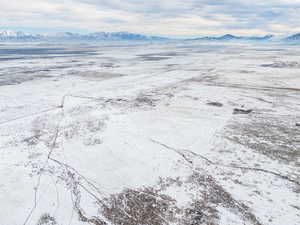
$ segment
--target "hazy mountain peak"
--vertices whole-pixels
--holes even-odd
[[[283,39],[286,41],[300,41],[300,33],[298,33],[293,35],[286,37],[288,38]]]
[[[222,36],[221,35],[220,39],[233,39],[238,38],[236,36],[229,34],[227,34]]]
[[[13,37],[23,36],[25,35],[24,33],[20,31],[4,30],[0,30],[0,36]]]

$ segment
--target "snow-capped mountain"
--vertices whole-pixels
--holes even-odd
[[[4,31],[0,31],[0,36],[2,37],[6,36],[7,37],[14,37],[22,35],[24,35],[24,33],[22,32],[17,32],[9,30],[2,30]]]
[[[167,38],[152,36],[148,36],[140,34],[131,33],[127,32],[98,32],[86,34],[80,34],[67,32],[65,33],[61,33],[57,34],[53,37],[49,37],[52,38],[64,39],[75,40],[88,40],[92,41],[105,40],[163,40]]]
[[[142,41],[145,40],[167,40],[167,38],[155,36],[147,36],[145,35],[126,32],[99,32],[86,34],[82,34],[69,32],[60,32],[55,34],[49,35],[44,35],[26,34],[22,32],[18,31],[11,31],[5,30],[0,32],[0,41],[37,41],[35,40],[44,41],[102,41],[125,40],[129,40],[127,41],[133,40],[137,41],[138,40]]]
[[[273,35],[257,36],[237,36],[229,34],[227,34],[222,36],[216,37],[212,37],[206,36],[208,37],[202,37],[193,39],[189,39],[192,40],[209,41],[226,41],[243,40],[260,41],[269,40],[274,37]]]
[[[20,31],[19,31],[4,30],[0,31],[0,41],[32,41],[41,39],[42,37],[41,35],[29,34],[24,33]]]
[[[300,41],[300,33],[298,33],[287,37],[284,39],[282,40],[287,41]]]

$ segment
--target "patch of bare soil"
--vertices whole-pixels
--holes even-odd
[[[30,146],[34,146],[40,143],[42,143],[49,148],[52,144],[52,140],[54,139],[55,135],[55,131],[57,128],[58,119],[56,118],[60,116],[57,114],[49,114],[41,116],[40,116],[35,119],[32,123],[31,130],[32,135],[23,139],[22,141],[26,143],[26,144]]]
[[[49,214],[47,213],[46,213],[42,215],[41,216],[38,221],[36,225],[57,225],[56,219]]]
[[[264,67],[279,68],[300,68],[300,62],[294,61],[278,61],[274,62],[270,64],[264,64],[260,66]]]
[[[176,215],[179,209],[176,206],[176,200],[173,199],[166,195],[160,194],[159,195],[158,191],[152,188],[145,188],[141,190],[131,190],[129,189],[125,190],[121,193],[114,195],[107,199],[105,199],[106,204],[102,208],[102,212],[105,217],[110,220],[113,224],[124,225],[129,225],[152,224],[154,225],[167,224],[171,221],[174,221]]]
[[[293,163],[299,166],[300,152],[300,129],[295,125],[295,121],[299,121],[299,119],[292,116],[280,116],[257,114],[249,114],[245,120],[234,121],[225,128],[225,137],[230,140],[239,144],[244,145],[257,152],[265,155],[273,159],[288,163]]]
[[[111,72],[107,72],[101,71],[103,72],[95,71],[86,71],[82,72],[74,71],[75,72],[70,72],[69,75],[76,76],[88,79],[97,80],[104,80],[114,78],[125,76],[125,74],[115,73]]]
[[[169,178],[161,179],[155,187],[146,187],[134,190],[132,189],[127,189],[120,193],[111,195],[110,197],[106,198],[100,203],[99,213],[114,224],[119,225],[138,225],[142,224],[157,225],[167,224],[194,225],[198,224],[205,225],[217,225],[219,220],[218,206],[226,207],[241,217],[243,221],[247,221],[251,224],[260,225],[260,223],[245,204],[237,201],[210,176],[205,175],[195,172],[190,176],[183,179],[179,178],[175,179]],[[179,206],[175,196],[171,196],[167,194],[169,189],[184,189],[188,197],[192,191],[196,197],[191,198],[189,203],[185,207]]]

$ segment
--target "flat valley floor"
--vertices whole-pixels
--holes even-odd
[[[300,49],[296,46],[250,44],[185,42],[187,43],[141,43],[51,44],[47,43],[31,44],[0,44],[0,225],[8,225],[201,225],[300,225]]]

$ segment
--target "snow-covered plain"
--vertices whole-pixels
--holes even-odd
[[[151,43],[55,44],[0,44],[0,225],[81,225],[85,224],[104,225],[157,225],[161,224],[180,225],[252,225],[300,225],[300,127],[296,125],[300,120],[300,49],[293,46],[241,44],[233,43],[188,43]],[[237,110],[253,110],[247,112]]]

